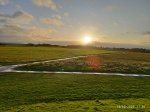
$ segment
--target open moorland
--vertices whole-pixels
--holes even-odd
[[[24,111],[29,112],[37,111],[50,112],[102,112],[121,112],[150,112],[149,104],[150,106],[150,84],[149,77],[137,77],[105,75],[71,74],[59,74],[25,73],[13,73],[0,73],[0,111],[16,112],[20,111],[20,112]],[[52,71],[74,71],[107,72],[137,73],[142,73],[149,74],[150,53],[145,53],[113,50],[92,48],[64,48],[60,47],[22,46],[0,46],[0,65],[16,64],[55,59],[70,57],[84,55],[90,55],[94,54],[94,56],[88,56],[87,58],[69,59],[71,60],[60,61],[49,63],[44,63],[26,66],[17,68],[17,69],[28,70],[37,70],[41,71],[45,70]]]

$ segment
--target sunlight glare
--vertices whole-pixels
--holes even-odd
[[[83,42],[86,43],[90,43],[91,42],[91,38],[87,36],[87,37],[84,38]]]

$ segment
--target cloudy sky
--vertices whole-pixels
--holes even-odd
[[[128,45],[140,47],[145,47],[150,48],[150,0],[0,0],[0,42],[19,43],[46,43],[66,41],[75,41],[81,44],[84,37],[87,36],[91,37],[93,41],[103,44],[112,45],[119,45],[128,46]]]

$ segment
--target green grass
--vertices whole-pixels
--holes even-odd
[[[39,74],[19,73],[0,73],[0,110],[17,109],[25,108],[26,111],[26,109],[35,108],[46,109],[57,108],[56,110],[61,106],[66,106],[61,108],[64,109],[72,108],[65,105],[70,102],[72,106],[75,103],[76,106],[79,106],[83,101],[83,108],[81,106],[80,110],[81,109],[88,107],[88,105],[90,109],[96,108],[101,109],[101,107],[97,104],[92,104],[93,100],[95,101],[97,99],[101,101],[103,103],[109,99],[110,99],[114,100],[118,102],[117,105],[122,105],[127,104],[128,100],[124,101],[123,99],[127,99],[132,100],[130,104],[135,103],[140,98],[144,98],[142,104],[147,105],[147,99],[150,100],[150,81],[149,77],[130,77],[114,76],[92,75],[83,75],[61,74]],[[115,106],[117,103],[113,102],[110,104],[104,106],[111,106]],[[67,103],[63,103],[61,104],[61,102],[65,102],[63,101],[68,101]],[[82,101],[77,103],[72,101]],[[60,104],[56,105],[54,105],[58,103],[60,103]],[[43,105],[38,107],[37,108],[38,105]],[[89,101],[89,106],[87,100]],[[71,107],[73,108],[78,108],[76,107]],[[141,105],[141,103],[138,104]],[[52,107],[55,106],[54,108]]]
[[[150,104],[149,100],[144,98],[141,98],[137,99],[130,99],[112,100],[95,100],[77,101],[64,101],[60,102],[42,103],[34,104],[30,105],[26,105],[18,106],[8,109],[7,112],[20,112],[24,111],[29,112],[37,111],[44,112],[136,112],[149,112],[150,108],[149,106]],[[131,108],[129,108],[125,107],[127,106]]]
[[[93,75],[54,74],[44,74],[22,73],[0,73],[0,111],[16,112],[23,111],[30,112],[34,111],[63,112],[107,112],[111,110],[113,112],[149,112],[150,98],[150,77],[129,77],[115,76]],[[150,71],[150,54],[126,52],[125,53],[121,53],[105,55],[101,55],[92,57],[76,59],[69,60],[50,63],[46,63],[34,65],[26,66],[18,69],[35,70],[47,70],[70,71],[88,71],[111,72],[117,72],[140,73],[144,73],[148,74]],[[48,47],[44,47],[36,46],[38,47],[16,46],[0,46],[0,65],[4,65],[15,64],[54,59],[76,56],[93,54],[112,53],[117,51],[104,50],[100,49],[74,48]],[[134,108],[130,109],[124,108],[117,108],[117,106],[123,106],[126,105],[145,106],[145,108]]]
[[[25,63],[29,62],[38,61],[54,59],[69,57],[82,55],[97,54],[106,53],[115,52],[113,51],[105,50],[90,48],[70,48],[54,47],[50,47],[30,46],[0,46],[0,65],[7,65],[14,64]]]
[[[107,54],[103,54],[96,56],[91,56],[84,58],[74,59],[61,61],[57,61],[53,62],[36,64],[19,67],[17,69],[21,70],[38,71],[73,71],[92,72],[101,72],[124,73],[129,73],[146,74],[150,74],[150,53],[143,53],[129,52],[126,52],[122,53],[117,53]]]

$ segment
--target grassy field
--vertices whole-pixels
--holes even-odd
[[[41,111],[46,112],[108,112],[111,110],[111,112],[150,112],[150,107],[149,109],[150,101],[150,77],[129,77],[115,76],[93,75],[87,75],[79,74],[81,75],[65,74],[45,74],[23,73],[0,73],[0,111],[5,112],[23,112],[21,111],[31,112],[35,111],[37,112]],[[15,64],[46,60],[53,59],[63,58],[82,55],[97,54],[97,56],[93,56],[85,58],[67,60],[63,61],[48,63],[44,63],[35,65],[31,65],[19,68],[23,70],[40,70],[77,71],[85,71],[112,72],[116,72],[139,73],[144,73],[149,74],[150,68],[150,54],[146,53],[126,52],[120,51],[119,53],[118,51],[87,48],[63,48],[59,47],[21,46],[0,46],[0,65],[4,65]],[[104,53],[113,53],[111,54],[102,54]],[[126,108],[129,107],[134,107],[135,108]]]
[[[150,104],[149,100],[144,98],[140,98],[138,99],[128,99],[112,100],[94,100],[76,101],[68,101],[56,102],[46,103],[42,103],[27,105],[18,106],[11,108],[8,109],[7,112],[23,112],[21,111],[30,112],[65,112],[150,112],[149,110],[150,110],[149,106]]]
[[[43,111],[49,109],[53,111],[56,111],[60,109],[60,112],[64,110],[68,111],[71,109],[75,111],[75,109],[80,109],[83,111],[87,111],[89,108],[89,111],[108,110],[112,108],[119,111],[116,107],[118,105],[146,105],[145,109],[148,110],[150,109],[148,106],[150,102],[148,102],[150,99],[150,82],[148,77],[130,77],[114,76],[92,75],[88,75],[56,74],[40,74],[18,73],[0,73],[0,110],[5,111],[13,111],[18,110],[22,111],[22,109],[27,111],[31,109],[31,111],[34,109],[38,111],[38,109]],[[140,109],[134,108],[133,110],[142,110]],[[122,110],[129,111],[124,109],[120,109]],[[128,109],[131,110],[133,109]]]
[[[29,62],[38,61],[54,59],[70,57],[74,56],[85,55],[93,54],[108,53],[113,52],[115,51],[103,50],[91,48],[70,48],[56,47],[52,47],[30,46],[0,46],[0,65],[7,65],[14,64],[25,63]]]
[[[128,52],[121,53],[123,52],[120,53],[104,54],[103,54],[96,56],[91,56],[83,58],[74,59],[62,61],[57,61],[53,62],[36,64],[32,65],[28,65],[21,67],[16,68],[20,70],[39,71],[73,71],[92,72],[101,72],[124,73],[129,73],[146,74],[150,74],[150,53],[146,53]]]

